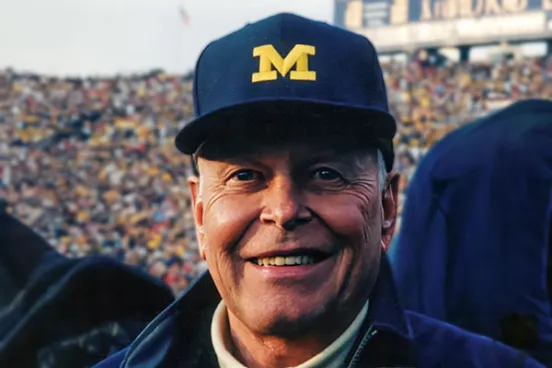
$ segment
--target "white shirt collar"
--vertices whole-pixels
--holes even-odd
[[[343,334],[321,352],[300,365],[291,368],[336,368],[342,366],[353,345],[359,330],[367,315],[369,306],[368,300],[360,312]],[[211,327],[211,336],[213,347],[217,356],[220,368],[247,368],[230,353],[231,339],[229,332],[227,309],[221,300],[213,316]]]

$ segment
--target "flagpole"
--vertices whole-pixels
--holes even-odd
[[[186,50],[184,50],[184,29],[179,28],[185,28],[189,23],[189,16],[185,8],[182,4],[178,4],[178,8],[180,24],[178,31],[178,35],[176,38],[178,43],[177,52],[177,69],[180,75],[185,72],[182,68],[182,52]],[[180,0],[175,0],[178,2]]]

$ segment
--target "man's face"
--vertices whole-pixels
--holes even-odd
[[[240,325],[261,334],[283,336],[317,328],[343,328],[351,322],[367,299],[376,278],[382,249],[388,246],[393,232],[396,209],[397,180],[393,180],[383,194],[378,186],[377,164],[375,152],[357,151],[353,152],[333,151],[328,144],[280,143],[277,148],[258,145],[218,157],[198,158],[202,178],[198,181],[190,181],[199,241],[213,279],[227,306],[231,325]]]

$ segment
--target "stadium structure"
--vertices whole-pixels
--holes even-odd
[[[517,45],[529,42],[544,41],[548,54],[552,49],[552,0],[334,0],[334,24],[364,35],[373,41],[379,52],[384,55],[424,50],[429,51],[450,48],[458,50],[458,58],[461,62],[470,60],[470,52],[474,46],[500,45],[501,49],[515,50]]]

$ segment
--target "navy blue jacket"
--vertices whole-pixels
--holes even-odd
[[[465,367],[541,367],[522,354],[486,337],[472,334],[447,324],[417,314],[403,311],[397,300],[389,264],[385,255],[382,259],[379,277],[371,295],[369,313],[345,366],[350,367]],[[205,274],[178,300],[154,320],[134,342],[131,346],[96,366],[95,368],[135,368],[174,367],[199,368],[218,367],[216,356],[211,345],[210,326],[214,311],[220,300],[219,295],[209,274]]]
[[[516,103],[496,113],[455,131],[434,146],[421,162],[408,189],[400,234],[390,249],[390,257],[400,297],[406,308],[504,342],[528,353],[552,368],[552,314],[550,301],[552,290],[552,261],[550,231],[552,223],[552,101],[529,100]]]
[[[106,257],[89,257],[78,259],[69,259],[55,251],[46,241],[26,225],[4,212],[0,212],[0,367],[32,368],[37,367],[89,367],[131,343],[149,322],[174,300],[172,292],[166,285],[143,272]]]

